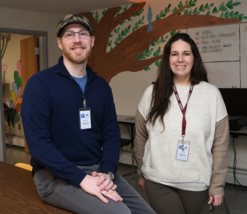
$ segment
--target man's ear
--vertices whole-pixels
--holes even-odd
[[[91,42],[92,48],[94,46],[95,38],[93,35],[91,38]]]
[[[61,38],[57,38],[58,47],[62,50],[63,50],[63,48]]]

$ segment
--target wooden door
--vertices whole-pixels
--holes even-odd
[[[35,47],[37,47],[37,37],[35,36],[34,36],[21,40],[21,56],[22,76],[22,87],[23,95],[25,92],[25,87],[29,78],[34,74],[38,72],[38,55],[35,55]],[[26,142],[26,138],[25,141],[25,151],[29,152]]]

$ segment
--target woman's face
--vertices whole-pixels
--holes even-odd
[[[170,67],[174,74],[174,78],[184,79],[185,80],[189,80],[190,78],[190,73],[194,63],[194,57],[191,48],[190,44],[181,40],[175,41],[177,42],[172,43],[171,48],[169,62],[170,60]]]

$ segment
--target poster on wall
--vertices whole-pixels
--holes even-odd
[[[240,62],[217,62],[213,63],[206,63],[204,64],[206,68],[208,73],[208,77],[209,83],[210,83],[218,87],[219,88],[240,88]]]
[[[232,61],[239,60],[239,24],[229,25],[212,27],[192,28],[187,30],[188,33],[195,42],[199,49],[203,62],[207,62],[228,61]]]
[[[245,24],[240,24],[240,31],[241,49],[241,88],[247,88],[247,23],[243,23]]]

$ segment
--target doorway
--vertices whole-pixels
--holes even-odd
[[[20,115],[22,99],[22,95],[24,91],[28,79],[35,73],[46,68],[48,64],[47,36],[47,32],[22,30],[12,29],[0,28],[0,33],[2,40],[0,46],[1,59],[0,62],[0,74],[1,72],[0,83],[3,85],[0,89],[0,99],[6,105],[0,104],[5,108],[1,108],[0,115],[0,160],[6,162],[6,145],[13,146],[18,146],[25,147],[25,150],[28,151],[25,140],[22,123]]]

